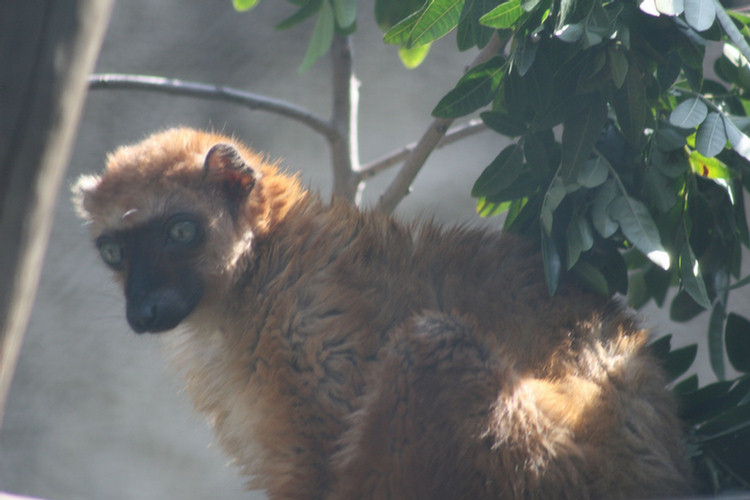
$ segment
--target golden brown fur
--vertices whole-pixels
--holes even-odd
[[[210,417],[220,443],[246,474],[255,475],[251,486],[266,489],[273,499],[444,499],[464,498],[533,499],[642,498],[687,492],[687,465],[672,401],[663,387],[664,380],[646,348],[647,334],[621,306],[565,284],[552,299],[548,297],[540,261],[526,242],[512,236],[460,228],[444,229],[428,223],[407,227],[380,213],[363,213],[340,200],[325,204],[233,139],[186,129],[173,129],[112,153],[104,176],[83,178],[77,186],[79,207],[96,237],[105,231],[126,230],[182,210],[207,216],[205,250],[193,263],[205,283],[205,296],[185,321],[187,328],[172,335],[176,362],[184,374],[197,409]],[[216,143],[231,143],[255,173],[254,187],[233,216],[211,176],[201,171],[208,151]]]

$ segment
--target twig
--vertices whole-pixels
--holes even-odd
[[[193,82],[154,76],[118,74],[95,74],[90,76],[88,80],[90,89],[123,89],[152,91],[174,95],[180,95],[239,104],[254,110],[265,111],[281,115],[302,123],[330,140],[338,135],[338,130],[329,122],[308,110],[281,100],[242,91],[231,87]]]
[[[406,196],[413,181],[431,153],[437,146],[452,123],[454,119],[438,118],[433,121],[411,152],[393,181],[381,196],[377,205],[378,209],[388,213],[392,212],[401,200]],[[503,48],[505,42],[495,33],[488,43],[480,52],[470,65],[470,69],[488,60]]]
[[[365,181],[392,167],[405,160],[412,152],[416,147],[417,143],[411,143],[397,151],[362,166],[357,172],[361,181]],[[449,130],[445,134],[435,147],[436,150],[465,138],[487,130],[487,126],[479,119],[473,119],[467,123]]]
[[[332,65],[332,86],[333,94],[331,124],[337,133],[327,138],[331,149],[333,176],[333,193],[350,201],[354,201],[360,179],[354,174],[359,167],[357,118],[359,90],[359,83],[354,73],[352,60],[353,52],[351,36],[335,34],[331,49]]]

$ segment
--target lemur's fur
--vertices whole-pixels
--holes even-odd
[[[187,129],[172,129],[113,152],[103,175],[82,177],[75,188],[79,211],[89,224],[100,250],[125,288],[128,321],[137,332],[170,330],[180,322],[186,327],[172,334],[176,359],[197,409],[209,416],[221,445],[272,499],[610,499],[666,496],[688,492],[687,463],[673,401],[664,387],[664,379],[646,346],[647,334],[624,308],[567,283],[549,297],[539,257],[526,242],[513,236],[463,228],[445,229],[426,222],[406,227],[387,215],[361,211],[340,200],[327,204],[234,139]]]

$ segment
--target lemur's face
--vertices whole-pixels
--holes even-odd
[[[122,276],[127,304],[126,313],[128,322],[135,332],[158,332],[172,329],[190,314],[203,296],[204,286],[203,280],[197,270],[196,262],[203,257],[205,242],[205,224],[201,217],[190,213],[179,213],[163,218],[153,219],[144,224],[125,230],[107,231],[96,238],[96,245],[105,263]]]
[[[247,164],[235,147],[226,143],[211,144],[212,136],[182,137],[188,132],[177,130],[164,133],[140,144],[119,149],[110,157],[106,171],[101,177],[91,176],[81,178],[75,188],[78,210],[89,223],[102,259],[114,271],[125,292],[127,321],[135,332],[160,332],[173,329],[191,314],[206,296],[227,281],[225,277],[237,263],[238,256],[246,254],[252,240],[252,232],[238,221],[238,214],[248,199],[255,182],[255,172]],[[164,144],[174,144],[175,151],[165,150]]]

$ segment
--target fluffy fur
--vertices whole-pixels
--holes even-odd
[[[205,221],[205,246],[191,264],[205,284],[203,298],[172,337],[175,361],[184,374],[197,410],[209,416],[221,444],[246,474],[253,475],[251,487],[266,489],[271,499],[617,499],[673,495],[688,492],[687,463],[673,401],[664,388],[664,379],[646,346],[648,335],[620,305],[566,284],[550,299],[539,259],[526,242],[515,237],[462,228],[444,229],[428,223],[406,226],[381,213],[364,213],[342,201],[326,204],[234,139],[187,129],[172,129],[113,152],[103,175],[82,178],[76,186],[78,208],[96,237],[105,232],[128,231],[176,212],[198,213]],[[205,157],[215,144],[229,144],[253,173],[250,195],[229,197],[217,181],[223,175]]]

